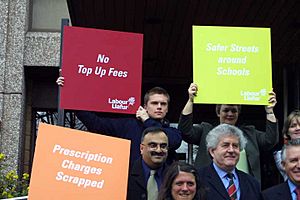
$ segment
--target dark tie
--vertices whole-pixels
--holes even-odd
[[[150,173],[150,175],[147,182],[147,200],[156,200],[158,195],[158,187],[155,179],[155,175],[156,171],[155,170],[151,170]]]
[[[300,200],[300,186],[296,186],[298,187],[295,189],[296,196],[297,194],[296,200]]]
[[[229,179],[229,186],[227,187],[227,191],[230,198],[230,200],[236,200],[237,198],[237,194],[236,187],[233,180],[233,175],[232,173],[228,173],[227,176]]]

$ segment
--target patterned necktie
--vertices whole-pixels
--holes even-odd
[[[300,187],[298,186],[295,190],[296,196],[297,194],[296,200],[300,200]]]
[[[232,173],[228,173],[227,176],[229,179],[229,186],[227,187],[227,191],[230,198],[230,200],[236,200],[237,198],[237,194],[236,187],[233,181],[233,175]]]
[[[158,187],[155,179],[155,175],[156,171],[155,170],[151,170],[150,173],[150,175],[147,182],[147,200],[156,200],[158,195]]]

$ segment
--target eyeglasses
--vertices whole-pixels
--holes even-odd
[[[158,143],[153,142],[146,144],[141,144],[145,146],[146,146],[150,149],[153,150],[157,150],[158,148],[159,146],[162,151],[167,151],[168,149],[168,144],[166,143],[160,143],[160,144]]]

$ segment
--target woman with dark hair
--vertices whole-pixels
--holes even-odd
[[[178,200],[182,199],[189,200],[205,200],[205,188],[201,185],[200,181],[199,176],[196,169],[191,165],[186,163],[180,162],[174,162],[168,169],[166,173],[158,195],[158,200]]]

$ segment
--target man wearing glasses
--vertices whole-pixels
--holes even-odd
[[[267,151],[272,149],[278,142],[279,133],[277,120],[274,114],[273,109],[277,102],[275,94],[272,90],[269,94],[269,105],[265,106],[266,116],[266,131],[259,131],[253,126],[246,125],[242,126],[237,125],[238,118],[241,111],[241,105],[227,105],[229,104],[216,105],[216,113],[219,118],[219,124],[227,124],[237,126],[241,129],[248,142],[244,150],[240,153],[240,157],[237,168],[257,178],[258,181],[261,182],[260,157],[260,150]],[[189,98],[181,114],[179,121],[178,129],[182,131],[183,140],[190,144],[194,144],[198,146],[198,150],[194,165],[198,168],[203,167],[210,163],[211,159],[206,149],[205,140],[208,132],[214,128],[212,124],[205,122],[193,126],[193,106],[194,98],[197,94],[198,86],[192,82],[188,90]]]
[[[140,147],[141,158],[135,161],[129,175],[128,187],[127,196],[127,200],[145,199],[146,200],[157,200],[158,188],[160,187],[166,167],[166,160],[168,153],[168,138],[166,134],[164,129],[159,127],[149,127],[143,131]]]

